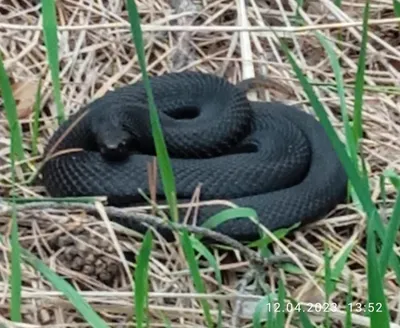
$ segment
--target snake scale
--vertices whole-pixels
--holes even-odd
[[[178,200],[189,201],[196,187],[201,183],[201,200],[227,199],[239,206],[250,207],[257,211],[261,223],[271,230],[314,221],[323,217],[346,197],[347,176],[322,126],[313,116],[294,107],[278,102],[249,101],[244,89],[212,74],[187,71],[179,73],[170,73],[150,78],[152,89],[175,178]],[[148,108],[148,101],[143,82],[138,82],[109,92],[80,109],[59,127],[50,139],[45,149],[45,155],[72,123],[76,124],[55,148],[54,152],[67,151],[54,157],[45,163],[42,172],[43,182],[49,194],[55,197],[78,196],[107,196],[109,205],[122,206],[143,203],[145,199],[138,193],[139,188],[149,196],[148,165],[153,161],[155,153]],[[238,218],[221,224],[215,230],[238,240],[253,240],[259,237],[259,231],[256,225],[247,218]],[[227,208],[223,205],[201,207],[197,215],[197,225],[205,221],[209,216]],[[156,190],[157,200],[165,199],[159,170]],[[143,231],[144,227],[128,220],[122,220],[121,224],[131,228]],[[67,152],[70,148],[78,148],[83,151]],[[75,121],[83,112],[87,113],[81,120]]]

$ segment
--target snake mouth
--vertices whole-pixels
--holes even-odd
[[[200,114],[200,110],[198,107],[194,106],[185,106],[181,107],[175,108],[171,111],[167,113],[167,115],[174,119],[179,120],[189,120],[197,118]]]
[[[126,140],[122,140],[119,142],[103,144],[99,145],[99,151],[102,157],[107,160],[112,161],[122,161],[126,159],[127,159],[130,154],[128,148],[128,144]]]

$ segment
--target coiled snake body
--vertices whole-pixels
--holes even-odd
[[[151,84],[163,131],[175,176],[178,200],[190,200],[197,186],[201,183],[201,200],[230,200],[239,206],[250,207],[257,211],[261,223],[271,230],[290,226],[299,222],[306,223],[319,219],[345,199],[347,178],[344,170],[322,126],[314,117],[293,107],[279,103],[254,102],[248,100],[245,91],[221,78],[213,75],[193,72],[167,74],[151,78]],[[52,137],[45,150],[45,155],[58,139],[84,110],[87,114],[77,123],[55,149],[56,152],[69,148],[80,148],[84,151],[60,154],[48,161],[43,168],[43,181],[51,196],[108,196],[108,202],[115,206],[130,205],[144,201],[138,189],[149,195],[148,166],[154,159],[155,149],[151,132],[147,97],[142,81],[110,92],[81,109],[60,127]],[[247,218],[239,218],[224,223],[215,229],[239,240],[252,240],[260,235],[256,225]],[[211,215],[227,207],[221,205],[201,207],[197,217],[197,225],[201,223]],[[165,197],[159,173],[156,186],[157,200]],[[142,229],[131,222],[122,221],[125,226]]]

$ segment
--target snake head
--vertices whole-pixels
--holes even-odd
[[[126,159],[129,155],[129,149],[127,140],[123,139],[119,140],[114,140],[100,144],[99,145],[99,149],[100,153],[105,159],[109,160],[113,160],[120,161]]]
[[[130,155],[130,151],[131,137],[129,133],[122,128],[124,127],[105,124],[96,128],[95,135],[98,149],[102,157],[107,160],[114,161],[121,161],[126,159]]]

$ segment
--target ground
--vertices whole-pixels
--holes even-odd
[[[268,76],[273,82],[258,96],[296,105],[308,112],[312,109],[272,30],[290,45],[302,70],[306,73],[339,134],[343,137],[343,127],[334,73],[325,50],[315,35],[317,29],[330,40],[339,59],[346,86],[345,95],[350,114],[354,105],[354,86],[360,50],[361,30],[364,1],[344,1],[339,9],[332,0],[306,1],[299,8],[296,1],[227,1],[137,1],[141,17],[149,75],[156,75],[175,70],[196,70],[218,74],[234,82],[254,76]],[[19,231],[21,245],[41,258],[49,267],[72,283],[111,326],[125,327],[133,310],[130,265],[121,255],[123,251],[139,252],[142,240],[138,234],[110,223],[107,219],[99,220],[80,209],[44,207],[19,211]],[[62,100],[66,113],[70,114],[93,99],[102,96],[107,90],[140,80],[141,75],[130,32],[127,10],[122,0],[75,1],[59,0],[57,4]],[[332,302],[339,304],[340,309],[332,315],[335,327],[342,327],[345,319],[344,305],[347,289],[347,278],[353,277],[353,301],[367,301],[365,233],[365,217],[351,204],[340,206],[325,219],[299,230],[274,244],[274,253],[288,255],[296,265],[282,268],[268,267],[264,281],[275,291],[278,277],[283,280],[287,294],[303,302],[323,302],[323,289],[324,243],[328,245],[335,258],[339,258],[350,244],[354,245],[336,287]],[[366,85],[363,109],[363,129],[362,152],[368,164],[371,188],[375,201],[379,201],[380,175],[387,169],[398,170],[400,149],[399,108],[400,55],[399,20],[395,18],[392,1],[372,0],[370,7],[369,41],[367,50]],[[38,155],[57,126],[52,83],[42,36],[39,1],[3,0],[0,6],[0,49],[17,100],[19,119],[23,123],[25,148],[31,154],[32,109],[38,81],[42,82],[42,112],[38,148]],[[199,300],[193,294],[195,290],[181,249],[176,245],[157,242],[149,267],[150,287],[150,311],[153,327],[164,326],[161,311],[173,322],[173,327],[197,327],[205,325]],[[261,298],[243,276],[251,268],[247,258],[240,252],[225,253],[215,249],[213,253],[223,273],[223,286],[218,295],[215,275],[209,268],[201,271],[207,285],[212,313],[217,313],[217,299],[222,299],[223,327],[252,326],[245,313]],[[84,320],[62,295],[29,266],[23,265],[22,310],[24,322],[34,327],[84,326]],[[8,195],[11,179],[8,126],[4,111],[0,111],[0,197]],[[10,271],[8,247],[2,245],[0,269],[2,297],[1,301],[2,323],[7,324],[10,290],[7,283]],[[398,290],[392,271],[388,271],[385,280],[385,289],[394,324],[400,325]],[[18,194],[22,197],[40,197],[43,193],[43,187],[18,185]],[[3,209],[0,213],[2,234],[10,232],[10,212]],[[26,179],[40,166],[40,156],[32,156]],[[368,328],[368,320],[360,314],[353,312],[353,323]],[[262,30],[241,34],[238,27],[266,27]],[[315,311],[310,318],[319,323],[325,314]],[[298,322],[289,316],[287,326],[298,327]],[[235,299],[248,302],[239,310]],[[240,282],[247,284],[247,291],[239,287]],[[389,198],[386,210],[390,213],[391,203]],[[388,195],[393,192],[388,184]]]

